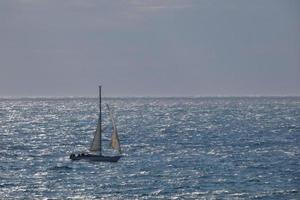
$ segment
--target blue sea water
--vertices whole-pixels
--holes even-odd
[[[32,99],[0,99],[0,199],[25,199],[29,198],[42,199],[145,199],[300,199],[300,145],[300,97],[276,97],[242,98],[235,97],[231,98],[106,98],[103,103],[109,103],[115,112],[123,152],[123,156],[118,163],[105,163],[80,161],[76,162],[69,160],[70,153],[84,151],[89,147],[96,124],[98,107],[96,98]],[[109,132],[104,137],[104,153],[109,154]],[[109,124],[106,112],[103,110],[104,124]]]

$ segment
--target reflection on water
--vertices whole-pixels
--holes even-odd
[[[116,115],[119,134],[124,155],[117,163],[73,162],[69,160],[69,154],[75,151],[84,151],[89,147],[96,124],[97,116],[97,99],[71,99],[0,99],[0,195],[2,199],[45,198],[57,199],[66,198],[74,198],[97,199],[101,198],[116,199],[181,198],[192,199],[242,199],[246,198],[271,199],[299,199],[299,169],[300,97],[288,98],[144,98],[104,99],[113,108]],[[106,133],[105,139],[104,153],[110,154],[108,143],[110,133]],[[107,113],[103,113],[105,119],[104,124],[108,124]]]

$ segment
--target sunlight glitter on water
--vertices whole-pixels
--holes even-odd
[[[298,185],[299,181],[299,153],[300,109],[299,98],[160,98],[156,99],[146,98],[104,99],[112,107],[117,117],[117,123],[122,147],[124,154],[118,163],[71,162],[68,157],[71,152],[87,150],[91,142],[97,118],[97,99],[87,98],[75,99],[12,99],[0,100],[0,147],[0,196],[5,199],[42,198],[59,199],[63,198],[82,199],[135,199],[241,199],[255,198],[270,199],[296,199],[299,195]],[[104,140],[105,153],[109,153],[109,133],[105,133]],[[109,120],[105,119],[103,124],[108,124]],[[103,117],[107,118],[107,113],[103,112]]]

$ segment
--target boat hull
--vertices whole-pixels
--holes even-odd
[[[71,155],[70,158],[72,161],[83,160],[93,161],[102,162],[116,162],[122,157],[120,156],[105,156],[101,155],[85,154],[84,155],[78,154],[80,155]]]

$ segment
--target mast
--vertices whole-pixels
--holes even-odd
[[[102,140],[101,142],[102,138],[102,123],[101,108],[101,86],[99,86],[99,123],[98,121],[100,128],[100,139],[99,137],[100,141],[100,148],[99,152],[100,150],[100,156],[102,152]]]

